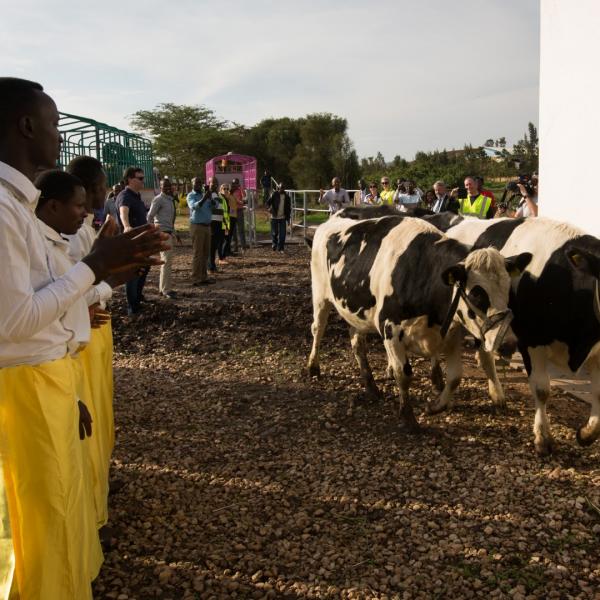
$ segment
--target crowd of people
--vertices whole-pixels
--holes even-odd
[[[501,201],[497,201],[493,192],[484,187],[484,179],[479,176],[467,176],[464,180],[464,188],[456,187],[450,190],[444,182],[438,179],[429,190],[423,191],[411,180],[397,180],[395,188],[392,188],[389,177],[382,177],[379,184],[375,181],[368,183],[360,178],[352,202],[347,191],[342,187],[339,177],[333,177],[330,190],[320,190],[318,202],[326,204],[331,214],[350,204],[357,206],[370,205],[390,205],[396,207],[402,213],[418,207],[436,213],[449,211],[465,216],[485,219],[503,217],[519,217],[538,216],[537,200],[538,178],[535,173],[531,176],[520,176],[517,181],[509,183]]]

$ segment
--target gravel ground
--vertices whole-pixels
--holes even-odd
[[[466,376],[452,413],[428,417],[423,411],[431,388],[426,361],[416,359],[414,390],[417,416],[426,429],[420,436],[409,435],[393,416],[394,387],[384,380],[385,359],[380,342],[370,342],[370,356],[375,375],[386,395],[383,403],[364,402],[344,323],[332,317],[323,343],[321,380],[310,380],[303,371],[310,346],[311,318],[309,252],[304,246],[290,246],[285,255],[274,254],[268,247],[253,249],[224,268],[216,285],[193,289],[189,283],[190,239],[174,259],[178,301],[158,299],[156,268],[149,277],[147,310],[134,321],[124,317],[123,297],[119,293],[113,306],[115,339],[115,413],[117,436],[112,475],[126,485],[110,499],[114,543],[95,586],[95,598],[139,599],[244,598],[515,598],[600,598],[600,443],[584,450],[576,445],[573,429],[587,418],[588,407],[555,393],[549,411],[558,447],[553,457],[541,460],[534,453],[531,430],[533,413],[524,378],[512,373],[507,388],[509,410],[503,416],[492,413],[486,386],[471,354],[465,351]],[[354,413],[348,414],[349,400],[356,400]]]

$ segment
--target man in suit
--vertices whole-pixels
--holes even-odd
[[[433,205],[432,209],[434,213],[438,213],[448,211],[458,214],[459,204],[457,200],[448,194],[446,185],[443,181],[439,180],[434,183],[433,188],[436,196],[436,200]]]

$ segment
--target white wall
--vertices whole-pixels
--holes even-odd
[[[539,136],[540,140],[540,175],[539,214],[558,220],[568,221],[600,238],[600,197],[595,182],[600,173],[600,0],[541,0],[540,104]]]

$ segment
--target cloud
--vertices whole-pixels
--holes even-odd
[[[176,0],[168,4],[157,0],[122,2],[106,0],[100,5],[63,0],[44,6],[33,0],[23,0],[4,9],[0,30],[0,70],[41,81],[56,99],[60,109],[128,129],[130,114],[166,102],[207,105],[224,118],[249,125],[272,116],[300,116],[312,112],[331,112],[347,118],[358,153],[412,156],[415,151],[480,142],[487,137],[524,131],[528,120],[537,121],[539,10],[537,0],[463,0],[459,2],[406,0],[365,2],[354,0],[255,2],[232,0],[225,5],[203,0]]]

